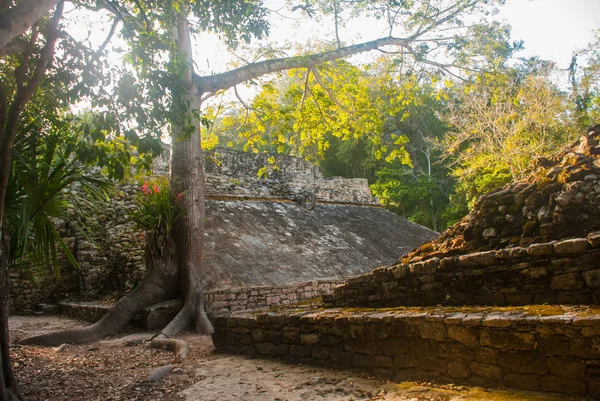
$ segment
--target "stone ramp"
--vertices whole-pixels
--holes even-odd
[[[400,255],[427,241],[436,237],[437,233],[379,207],[338,204],[317,204],[311,212],[291,202],[284,203],[260,201],[227,201],[207,200],[205,247],[206,282],[209,289],[240,286],[269,285],[280,285],[329,278],[347,277],[369,271],[376,267],[394,263]]]
[[[529,307],[495,308],[491,307],[453,308],[446,307],[377,309],[333,309],[323,310],[299,309],[268,312],[242,312],[216,319],[213,340],[219,352],[284,358],[303,363],[356,369],[399,380],[427,380],[493,387],[507,387],[529,390],[553,392],[600,399],[600,309],[591,307],[539,306]]]

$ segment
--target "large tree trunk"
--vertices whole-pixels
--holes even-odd
[[[49,11],[58,2],[54,15],[50,21],[46,33],[46,42],[34,69],[30,73],[29,83],[23,80],[28,74],[16,75],[18,86],[16,94],[11,98],[6,87],[0,81],[0,351],[2,360],[0,366],[0,401],[24,400],[13,373],[10,355],[8,321],[9,282],[8,278],[9,250],[9,236],[8,229],[5,224],[5,202],[10,174],[13,146],[18,129],[22,112],[37,90],[46,71],[54,56],[55,44],[58,37],[58,24],[62,17],[64,1],[26,1],[0,14],[0,50],[13,38],[28,28],[18,24],[29,21],[35,22]],[[27,6],[35,8],[35,15],[28,15]],[[22,62],[25,66],[31,56],[29,53]],[[11,12],[20,19],[11,22]]]
[[[0,401],[4,401],[25,400],[20,392],[18,384],[14,376],[10,355],[8,325],[9,288],[8,273],[8,235],[3,230],[2,220],[0,220],[0,350],[1,354],[0,375]],[[0,213],[4,207],[0,205]]]
[[[193,74],[192,48],[187,18],[184,13],[178,13],[175,19],[174,34],[179,54],[184,60],[187,67],[182,77],[186,100],[189,105],[188,118],[194,129],[188,139],[182,132],[187,132],[186,127],[173,126],[173,134],[170,177],[171,189],[174,194],[183,194],[183,216],[175,224],[173,236],[179,250],[178,257],[180,272],[180,284],[184,298],[184,306],[179,314],[162,332],[165,336],[169,337],[191,326],[199,333],[208,334],[213,333],[213,328],[204,311],[204,296],[202,288],[205,205],[205,185],[200,134],[200,122],[197,117],[200,111],[200,97],[192,78]]]
[[[171,159],[171,193],[182,194],[182,203],[183,215],[176,223],[172,234],[176,246],[167,245],[169,255],[146,257],[146,263],[149,271],[147,276],[136,289],[118,301],[112,309],[97,323],[84,329],[69,330],[32,337],[22,340],[21,344],[57,345],[63,343],[89,342],[118,333],[143,307],[160,302],[176,295],[178,288],[183,295],[184,305],[182,309],[153,342],[153,346],[173,350],[184,357],[187,353],[187,346],[169,338],[191,326],[199,333],[208,334],[213,333],[213,327],[204,310],[204,296],[202,288],[202,278],[204,223],[205,212],[204,205],[205,198],[203,165],[200,138],[200,123],[197,117],[200,107],[200,98],[192,81],[191,39],[186,17],[179,14],[174,31],[180,54],[185,58],[188,67],[183,77],[186,94],[186,101],[190,106],[187,115],[193,127],[193,134],[187,138],[183,133],[188,131],[186,126],[174,126]]]
[[[0,52],[1,54],[11,40],[22,34],[34,24],[39,21],[42,17],[46,16],[60,0],[25,0],[10,8],[6,9],[0,9]]]

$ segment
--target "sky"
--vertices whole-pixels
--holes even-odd
[[[595,33],[600,27],[600,0],[507,0],[505,5],[500,11],[498,18],[506,20],[512,27],[512,35],[515,40],[524,39],[525,50],[517,55],[522,56],[538,55],[542,58],[557,62],[558,67],[562,69],[568,68],[573,52],[584,48],[595,38]]]
[[[566,69],[569,65],[573,53],[586,47],[595,37],[600,27],[600,0],[506,0],[506,4],[502,6],[498,15],[493,18],[507,22],[512,26],[512,40],[524,40],[525,50],[516,55],[524,57],[536,55],[556,62],[559,68]],[[331,40],[334,36],[330,20],[319,23],[308,23],[297,18],[298,13],[289,14],[275,17],[269,40],[280,45],[291,42],[304,43],[314,37],[318,37]],[[231,68],[231,62],[237,60],[213,37],[205,35],[196,41],[194,58],[197,71],[202,75],[221,72]],[[385,35],[381,25],[375,25],[374,21],[361,21],[351,24],[343,33],[342,40],[347,43],[356,43],[362,41],[375,39]],[[90,39],[93,47],[97,47],[105,37],[105,33],[97,32],[103,26],[105,31],[110,27],[110,23],[97,24],[97,20],[91,22],[89,26],[77,25],[72,29],[72,35],[83,39],[91,32]],[[282,0],[265,0],[268,6],[274,10],[281,7]],[[364,55],[363,59],[372,56]]]
[[[509,23],[512,27],[512,40],[524,40],[524,50],[516,54],[520,57],[537,55],[544,59],[555,61],[560,69],[568,68],[573,53],[586,47],[594,38],[600,27],[600,0],[506,0],[506,4],[500,8],[500,13],[492,18]],[[299,13],[289,14],[275,17],[271,31],[270,40],[282,44],[288,42],[304,43],[314,37],[332,39],[333,34],[331,22],[311,23],[295,18]],[[209,74],[226,70],[232,59],[216,40],[205,35],[197,47],[194,59],[200,74]],[[380,24],[365,20],[346,27],[342,35],[342,40],[349,43],[375,39],[385,35]],[[274,10],[279,8],[282,0],[266,0],[267,5]],[[363,59],[372,56],[362,56]]]

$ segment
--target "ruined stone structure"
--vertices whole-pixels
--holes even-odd
[[[216,319],[215,345],[223,351],[268,356],[283,356],[309,363],[349,366],[391,377],[417,379],[425,378],[492,386],[501,386],[584,395],[600,400],[600,315],[594,306],[600,303],[600,131],[600,125],[588,132],[574,146],[552,159],[539,160],[535,173],[526,181],[509,185],[480,199],[473,212],[435,240],[403,255],[393,266],[378,268],[369,273],[351,278],[324,297],[326,310],[296,309],[264,314],[242,312]],[[566,304],[571,306],[522,306],[533,304]]]
[[[399,255],[435,237],[436,233],[381,208],[371,194],[365,179],[324,178],[317,167],[301,159],[284,156],[269,160],[268,155],[252,154],[224,149],[218,149],[206,155],[207,209],[205,241],[206,288],[210,290],[207,294],[207,304],[215,310],[236,310],[294,303],[329,293],[332,282],[338,284],[340,278],[366,272],[375,267],[393,263]],[[54,303],[67,298],[82,300],[98,300],[116,292],[125,292],[141,279],[145,270],[143,255],[143,238],[128,217],[140,185],[135,183],[121,185],[111,201],[97,217],[101,230],[95,244],[66,226],[67,238],[81,266],[80,272],[64,265],[60,278],[43,277],[44,284],[38,287],[15,271],[12,275],[11,307],[15,310],[34,309],[38,303]],[[155,174],[166,174],[169,166],[164,159],[158,159],[155,166]],[[296,201],[303,192],[309,201],[313,193],[316,201],[314,208]],[[261,287],[254,294],[243,289],[249,285]],[[232,289],[226,296],[217,290]]]

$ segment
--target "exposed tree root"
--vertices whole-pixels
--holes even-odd
[[[174,286],[160,279],[160,276],[151,274],[132,291],[119,300],[100,321],[86,328],[62,331],[26,338],[18,342],[21,344],[31,344],[53,346],[60,345],[66,343],[78,343],[89,342],[101,339],[107,336],[116,334],[138,313],[145,307],[170,299],[173,294],[173,290]]]
[[[166,365],[157,368],[153,370],[149,376],[143,381],[146,382],[152,382],[157,381],[165,377],[171,373],[176,367],[176,365]]]
[[[169,351],[174,353],[182,360],[186,359],[189,354],[189,346],[186,341],[179,339],[168,338],[160,333],[159,335],[150,342],[150,347],[156,349],[161,349]]]

